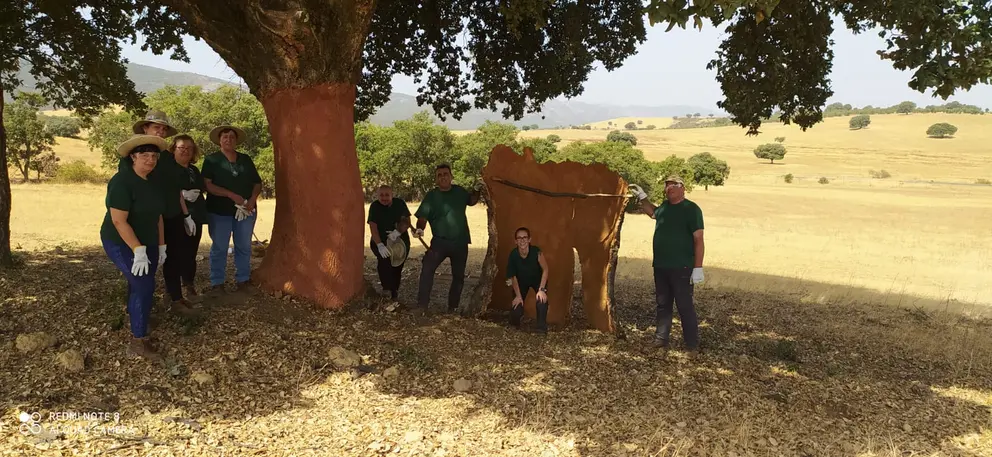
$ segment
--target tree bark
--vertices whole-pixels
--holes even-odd
[[[275,91],[261,101],[265,109],[274,143],[275,177],[277,201],[272,239],[257,274],[258,283],[264,288],[307,298],[326,308],[340,308],[363,293],[364,233],[364,202],[355,147],[353,113],[357,86],[343,83],[321,85],[303,89],[287,89]]]
[[[8,172],[6,133],[2,122],[0,122],[0,268],[13,266],[13,262],[10,247],[11,193],[10,182]],[[2,119],[4,109],[3,90],[0,86],[0,119]]]

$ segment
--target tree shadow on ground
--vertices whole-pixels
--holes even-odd
[[[124,293],[123,280],[97,247],[68,252],[29,254],[23,268],[0,276],[0,379],[0,398],[5,411],[119,411],[145,434],[183,453],[226,446],[235,454],[256,453],[270,445],[298,454],[370,455],[399,446],[426,454],[445,448],[447,455],[538,455],[548,452],[570,455],[766,455],[850,455],[903,452],[978,455],[988,452],[992,358],[988,321],[947,319],[930,312],[872,305],[864,307],[805,304],[774,294],[702,287],[697,294],[705,352],[694,361],[677,349],[665,354],[647,345],[653,323],[650,277],[618,278],[618,309],[626,340],[585,329],[580,306],[574,306],[574,319],[543,337],[507,327],[504,313],[494,311],[480,320],[440,314],[419,320],[408,313],[369,310],[379,302],[371,298],[343,312],[320,311],[288,297],[276,298],[257,291],[229,295],[206,304],[207,319],[194,325],[169,315],[159,302],[154,312],[160,323],[154,332],[181,370],[166,369],[126,358],[127,330],[119,325]],[[61,337],[57,347],[25,355],[12,348],[15,335],[42,330]],[[53,362],[56,352],[77,347],[88,357],[84,373],[65,373]],[[363,355],[363,368],[352,371],[329,362],[328,351],[336,345]],[[406,267],[402,303],[412,302],[420,264],[412,258]],[[448,290],[444,263],[433,289],[433,302],[440,307]],[[621,258],[621,268],[644,272],[646,260]],[[37,437],[26,437],[8,447],[33,452]],[[206,425],[202,429],[162,419],[174,415]],[[375,283],[374,262],[368,257],[365,274]],[[463,392],[454,387],[461,378],[472,382]],[[468,279],[462,299],[469,299],[474,278]],[[197,383],[203,373],[214,376],[214,382]],[[673,342],[681,338],[676,322]]]

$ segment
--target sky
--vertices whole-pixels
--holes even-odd
[[[641,44],[636,54],[628,58],[621,68],[610,72],[598,67],[589,75],[583,94],[573,99],[590,103],[651,106],[672,105],[688,105],[717,110],[716,102],[723,98],[714,70],[707,70],[706,65],[713,58],[723,36],[721,30],[708,24],[701,30],[675,28],[666,33],[667,24],[648,28],[647,40]],[[932,96],[932,92],[921,93],[907,87],[913,72],[893,69],[890,61],[881,60],[875,52],[886,48],[876,30],[856,35],[844,27],[843,22],[835,21],[833,70],[829,77],[834,94],[828,103],[841,102],[860,107],[867,105],[890,106],[905,100],[913,101],[922,106],[953,101],[992,108],[992,86],[979,84],[968,91],[961,90],[946,100]],[[123,54],[131,62],[170,70],[197,73],[236,83],[242,81],[205,42],[186,37],[185,44],[191,63],[171,60],[167,55],[157,56],[150,52],[141,51],[141,41],[133,45],[124,44]],[[399,76],[394,79],[393,92],[415,95],[417,90],[411,78]]]

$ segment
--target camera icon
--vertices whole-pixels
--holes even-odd
[[[20,433],[24,435],[33,434],[40,434],[43,429],[39,422],[41,421],[41,414],[37,412],[30,413],[22,412],[18,416],[21,423],[19,427]]]

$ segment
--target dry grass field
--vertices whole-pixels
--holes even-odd
[[[654,329],[650,261],[652,222],[647,216],[629,215],[624,224],[617,285],[618,313],[625,332],[622,339],[584,329],[580,306],[573,307],[573,320],[543,337],[507,329],[505,315],[496,312],[476,320],[441,314],[418,320],[406,312],[385,312],[375,297],[341,313],[327,313],[288,296],[279,299],[254,290],[203,304],[204,321],[183,321],[156,304],[157,334],[171,360],[165,369],[126,358],[120,308],[125,292],[121,280],[98,246],[105,188],[94,185],[15,184],[11,241],[24,267],[0,275],[0,455],[124,455],[729,456],[992,456],[992,230],[992,186],[972,185],[977,178],[992,178],[992,166],[983,153],[992,138],[989,116],[912,115],[873,116],[869,130],[849,132],[846,118],[832,118],[804,133],[793,127],[767,125],[759,138],[748,138],[737,128],[637,131],[638,145],[651,159],[709,151],[732,166],[728,185],[688,194],[703,208],[706,222],[706,281],[696,289],[705,351],[695,360],[676,350],[664,355],[646,346]],[[100,411],[120,411],[126,435],[58,434],[58,427],[80,423],[43,419],[44,434],[16,434],[19,411]],[[464,301],[475,283],[486,245],[485,214],[481,206],[468,212],[473,236]],[[58,346],[25,355],[13,347],[16,335],[39,331],[58,336]],[[752,148],[782,135],[789,150],[782,164],[768,165],[753,157]],[[414,243],[399,302],[413,303],[423,248]],[[86,369],[77,375],[62,372],[54,357],[69,348],[86,355]],[[601,141],[608,131],[541,130],[521,135],[557,134],[568,140]],[[932,140],[922,134],[929,124],[947,120],[960,128],[956,139]],[[358,371],[335,365],[327,351],[338,346],[363,356]],[[260,202],[257,238],[269,239],[275,201]],[[432,303],[441,307],[450,279],[445,263],[435,284]],[[371,253],[367,253],[365,275],[377,285]],[[889,170],[891,179],[869,179],[868,170]],[[468,391],[454,388],[458,380],[472,381]],[[205,284],[207,264],[199,262],[200,281]],[[797,177],[791,185],[781,179],[788,172]],[[205,237],[199,253],[206,254],[210,239]]]

